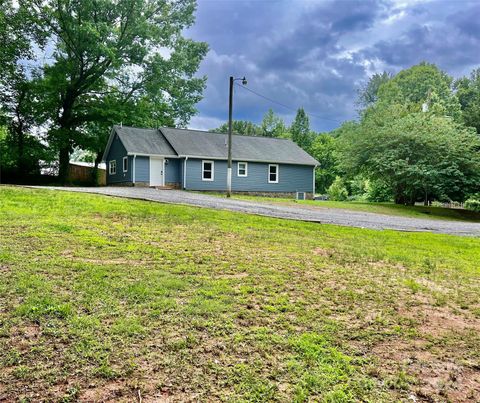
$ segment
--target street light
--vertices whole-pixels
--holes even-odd
[[[247,81],[245,77],[241,78],[235,78],[232,76],[230,76],[229,89],[229,109],[228,132],[228,154],[227,177],[227,197],[231,197],[232,179],[232,120],[233,98],[233,87],[234,81],[241,80],[243,85],[247,85]]]

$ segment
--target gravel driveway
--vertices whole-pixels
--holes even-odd
[[[293,206],[285,206],[260,202],[230,199],[198,193],[194,193],[177,190],[159,190],[150,188],[128,187],[101,187],[97,188],[67,187],[47,187],[51,189],[90,193],[176,204],[183,204],[193,206],[234,211],[273,217],[314,222],[380,230],[389,229],[401,231],[438,233],[455,235],[480,237],[480,223],[411,218],[331,208],[317,208],[305,205]]]

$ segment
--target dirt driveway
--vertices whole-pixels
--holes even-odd
[[[50,189],[91,193],[120,197],[146,200],[164,203],[179,204],[208,208],[227,210],[272,217],[339,225],[380,230],[388,229],[401,231],[418,232],[429,232],[456,235],[480,237],[480,223],[412,218],[330,208],[313,208],[305,205],[293,206],[285,206],[261,202],[230,199],[198,193],[189,192],[178,190],[159,190],[150,188],[126,187],[100,187],[96,188],[80,187],[47,187]]]

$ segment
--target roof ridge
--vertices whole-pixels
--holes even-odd
[[[163,126],[162,126],[158,128],[161,129],[171,129],[175,130],[190,131],[203,133],[215,135],[221,134],[224,135],[228,135],[228,133],[219,132],[215,132],[203,130],[196,129],[182,128],[175,128]],[[232,135],[242,137],[249,137],[266,139],[281,140],[290,140],[291,142],[291,139],[286,138],[270,137],[258,135],[250,135],[240,134],[232,132]]]

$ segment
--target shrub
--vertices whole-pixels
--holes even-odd
[[[372,180],[374,181],[369,181],[367,186],[366,193],[366,197],[368,201],[375,202],[385,202],[392,201],[393,197],[393,193],[391,187],[383,181],[377,180]]]
[[[465,203],[465,208],[476,212],[480,212],[480,198],[469,198]]]
[[[341,178],[337,176],[335,180],[330,186],[327,190],[328,196],[329,194],[329,199],[335,201],[345,201],[348,197],[348,192],[346,188],[342,179],[343,178]]]

